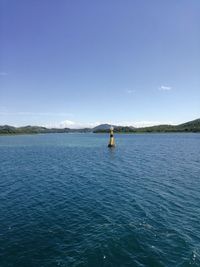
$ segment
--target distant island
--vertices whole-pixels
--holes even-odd
[[[109,124],[102,124],[93,128],[74,129],[66,128],[49,128],[37,126],[33,126],[15,127],[7,125],[0,126],[0,135],[26,134],[35,134],[58,133],[108,133],[111,125]],[[160,125],[148,127],[143,127],[137,128],[130,126],[114,126],[114,129],[115,133],[164,133],[187,132],[200,132],[200,119],[195,119],[197,120],[190,121],[182,124],[176,125]]]
[[[200,132],[200,119],[196,119],[196,120],[191,121],[177,125],[160,125],[145,127],[138,127],[138,128],[131,126],[114,126],[114,131],[117,133],[157,133],[184,132]],[[106,124],[103,124],[93,128],[93,132],[96,133],[102,133],[109,132],[110,125]]]

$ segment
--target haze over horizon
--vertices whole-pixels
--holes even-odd
[[[196,119],[200,117],[200,72],[200,16],[200,1],[196,0],[169,1],[109,0],[95,1],[45,0],[41,1],[11,0],[0,0],[0,32],[2,39],[0,43],[0,125],[8,124],[16,126],[35,125],[50,127],[65,127],[74,128],[93,127],[102,123],[108,123],[116,125],[141,126],[147,126],[161,124],[177,124]]]

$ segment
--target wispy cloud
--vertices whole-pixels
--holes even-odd
[[[131,125],[135,127],[146,127],[160,125],[170,125],[174,124],[173,122],[169,121],[136,121],[135,123],[134,121]]]
[[[140,127],[145,127],[158,125],[167,124],[174,124],[173,122],[169,121],[120,121],[118,122],[113,122],[108,124],[110,124],[118,126],[128,126],[137,127],[135,128]]]
[[[55,127],[64,128],[70,128],[74,129],[85,128],[92,128],[102,123],[100,122],[91,122],[85,123],[81,122],[77,122],[69,120],[64,120],[66,121],[63,121],[55,125]]]
[[[134,89],[128,89],[125,91],[129,94],[132,94],[136,92]]]
[[[168,91],[172,90],[172,87],[171,86],[167,86],[161,85],[158,89],[161,91]]]
[[[9,74],[6,72],[0,72],[0,76],[5,76]]]
[[[118,126],[123,126],[136,127],[136,128],[152,126],[159,125],[164,125],[162,124],[169,125],[173,125],[177,124],[177,122],[167,121],[116,121],[106,121],[86,122],[80,122],[69,120],[63,120],[65,121],[57,122],[53,121],[51,122],[43,123],[35,121],[34,123],[26,122],[28,121],[23,121],[20,123],[13,125],[13,123],[9,124],[17,127],[19,126],[32,125],[43,126],[49,128],[69,128],[74,129],[89,128],[93,128],[101,124],[108,124]]]
[[[69,128],[73,129],[86,128],[92,128],[101,124],[108,124],[118,126],[130,126],[138,128],[139,127],[145,127],[158,125],[165,124],[176,124],[170,121],[117,121],[119,122],[113,121],[105,121],[87,122],[80,122],[68,120],[66,120],[58,123],[49,123],[43,126],[50,128]]]

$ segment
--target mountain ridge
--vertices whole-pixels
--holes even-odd
[[[41,126],[33,126],[29,125],[20,127],[16,127],[8,125],[1,125],[0,128],[0,135],[23,134],[29,134],[62,133],[104,133],[109,132],[109,130],[111,126],[111,124],[101,124],[93,128],[72,129],[68,128],[48,128]],[[132,126],[120,126],[112,125],[114,128],[116,133],[149,133],[176,132],[200,132],[200,118],[194,120],[183,123],[176,125],[159,125],[146,127],[142,127],[136,128]]]

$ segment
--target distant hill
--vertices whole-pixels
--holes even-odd
[[[14,134],[15,133],[15,129],[17,128],[11,126],[5,125],[1,126],[0,127],[0,134]]]
[[[35,126],[14,127],[13,126],[5,125],[4,126],[0,126],[0,134],[4,135],[7,134],[36,134],[55,133],[69,133],[73,132],[82,133],[91,132],[91,129],[87,128],[79,129],[61,128],[63,129],[57,128],[50,128],[50,129],[45,127]]]
[[[182,124],[176,125],[161,125],[149,127],[142,128],[138,128],[137,131],[154,132],[200,132],[200,119],[195,119],[197,120],[190,121]]]
[[[148,127],[143,127],[137,128],[126,126],[127,127],[121,126],[115,126],[115,132],[120,133],[146,133],[172,132],[200,132],[200,119],[196,119],[196,120],[191,121],[178,125],[160,125]],[[108,129],[103,129],[96,127],[97,129],[94,128],[93,131],[96,133],[100,133],[107,132],[110,130]]]
[[[134,126],[119,126],[108,124],[102,124],[100,125],[99,125],[93,128],[92,130],[94,133],[101,132],[108,132],[110,131],[110,127],[113,126],[116,133],[117,132],[122,132],[131,131],[137,128],[133,127]]]
[[[103,130],[107,131],[105,130],[110,130],[111,125],[112,126],[115,128],[118,126],[107,124],[101,124],[97,126],[92,129],[94,131],[92,132],[99,131],[103,131],[101,130],[105,131]]]
[[[182,129],[186,131],[192,131],[190,130],[197,131],[199,132],[200,130],[200,119],[196,119],[196,120],[191,121],[181,124],[177,126],[179,129]]]
[[[96,133],[105,133],[109,132],[111,125],[109,124],[102,124],[93,128],[74,129],[66,128],[61,129],[59,128],[51,128],[51,129],[44,127],[37,126],[33,126],[15,127],[7,125],[0,126],[0,135],[23,134],[33,134],[60,133],[87,133],[91,132]],[[162,125],[147,127],[135,128],[131,126],[114,126],[114,131],[117,133],[152,133],[183,132],[200,132],[200,119],[195,119],[197,120],[190,121],[182,124],[176,125]]]

